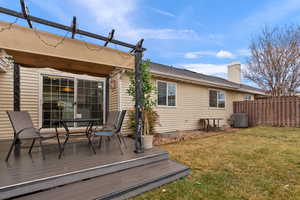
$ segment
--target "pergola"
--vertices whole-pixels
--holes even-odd
[[[111,31],[108,37],[78,29],[76,22],[76,17],[73,17],[72,25],[68,26],[29,15],[27,12],[24,0],[20,0],[22,12],[20,12],[0,7],[0,13],[6,14],[17,18],[14,23],[0,22],[0,49],[4,50],[13,57],[14,63],[14,111],[20,111],[20,65],[27,67],[44,68],[51,68],[66,72],[105,77],[109,80],[109,74],[116,69],[131,69],[135,71],[136,94],[135,101],[135,114],[137,125],[135,136],[135,152],[139,153],[143,152],[141,137],[142,131],[142,106],[141,97],[142,93],[141,66],[143,51],[147,50],[142,47],[143,38],[135,45],[114,39],[114,30]],[[69,38],[38,30],[33,28],[32,22],[38,23],[66,31],[71,33],[71,38]],[[100,46],[80,40],[75,39],[75,35],[80,35],[104,41],[104,45]],[[128,48],[130,52],[126,52],[106,47],[111,43]],[[23,19],[27,21],[29,28],[14,24],[19,19]]]

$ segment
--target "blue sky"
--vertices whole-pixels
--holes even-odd
[[[300,20],[300,0],[253,0],[249,1],[233,0],[162,0],[57,0],[26,0],[31,14],[37,16],[69,25],[73,15],[77,16],[79,28],[105,35],[112,29],[116,29],[115,38],[133,43],[135,43],[141,38],[145,39],[144,45],[147,49],[144,57],[151,59],[151,61],[188,69],[207,74],[226,76],[227,64],[234,61],[244,63],[249,53],[248,48],[251,38],[257,34],[264,25],[272,25],[297,24]],[[19,0],[0,0],[0,6],[12,9],[19,10]],[[51,30],[40,25],[33,26],[63,35],[65,34],[56,30]],[[15,19],[0,14],[0,20],[12,21]],[[113,45],[109,45],[113,48],[122,49]],[[99,44],[104,43],[100,41],[92,41]],[[18,24],[25,24],[21,20]]]

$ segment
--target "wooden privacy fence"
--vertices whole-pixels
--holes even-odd
[[[273,97],[271,98],[261,99],[250,101],[239,101],[233,103],[233,109],[234,113],[248,113],[249,126],[263,125],[280,126],[296,127],[300,127],[300,97]]]

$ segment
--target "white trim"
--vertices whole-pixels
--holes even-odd
[[[227,97],[226,92],[225,90],[215,89],[209,88],[208,91],[208,108],[211,109],[215,109],[222,110],[226,109],[227,106],[226,105],[227,100],[226,95]],[[214,107],[210,106],[210,91],[217,91],[217,107]],[[218,92],[223,92],[224,94],[224,107],[219,107],[219,96]]]
[[[166,105],[159,105],[158,102],[158,90],[157,92],[156,97],[157,101],[156,106],[159,108],[176,108],[177,106],[177,93],[178,95],[177,88],[177,84],[178,83],[169,81],[161,80],[156,80],[156,88],[158,89],[158,82],[166,83]],[[174,84],[175,84],[175,106],[169,106],[168,103],[168,85],[169,83]]]

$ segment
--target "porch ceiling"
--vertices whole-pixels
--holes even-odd
[[[32,29],[17,25],[11,25],[8,23],[0,21],[0,28],[6,29],[0,33],[0,49],[6,50],[7,54],[11,55],[17,63],[21,64],[28,67],[46,67],[73,73],[82,73],[92,75],[107,75],[116,68],[134,69],[134,56],[128,53],[113,49],[96,45],[78,40],[64,37],[46,32]],[[59,43],[61,43],[55,47],[54,46]]]

